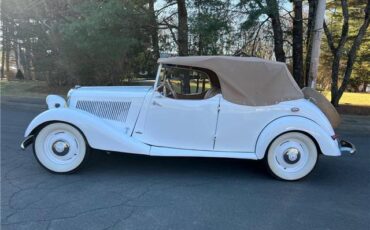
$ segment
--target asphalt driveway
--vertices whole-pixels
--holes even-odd
[[[226,159],[149,157],[121,154],[107,154],[95,151],[87,166],[77,173],[70,175],[54,175],[41,168],[33,157],[31,148],[24,152],[19,147],[26,126],[42,109],[37,102],[31,105],[4,101],[1,105],[1,223],[2,229],[149,229],[332,229],[370,229],[370,117],[362,117],[348,116],[338,132],[344,137],[354,143],[358,149],[358,155],[338,158],[321,157],[315,170],[307,179],[297,182],[283,182],[272,179],[267,173],[262,163],[254,161]]]

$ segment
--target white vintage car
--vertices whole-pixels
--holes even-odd
[[[67,102],[61,97],[52,94],[47,97],[48,110],[37,116],[29,125],[25,133],[26,138],[21,145],[22,149],[33,143],[35,157],[42,166],[55,173],[66,173],[74,171],[80,167],[88,156],[90,149],[157,156],[206,157],[216,157],[264,160],[273,176],[285,180],[298,180],[309,174],[316,165],[319,154],[330,156],[340,156],[344,153],[354,154],[356,148],[349,142],[339,141],[333,129],[339,122],[339,116],[330,103],[314,90],[307,89],[301,90],[294,81],[285,64],[256,58],[250,58],[215,56],[200,56],[198,57],[180,57],[159,59],[159,68],[154,86],[127,87],[123,86],[111,87],[76,87],[69,91]]]

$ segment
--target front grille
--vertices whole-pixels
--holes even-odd
[[[112,120],[122,122],[126,122],[126,121],[129,111],[131,104],[131,102],[113,101],[95,101],[85,100],[81,100],[77,102],[76,109],[80,109],[95,115],[104,119]]]

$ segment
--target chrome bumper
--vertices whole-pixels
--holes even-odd
[[[340,140],[339,143],[339,148],[342,155],[352,155],[356,153],[356,148],[353,144],[349,142],[344,140]]]
[[[25,150],[29,145],[33,143],[34,139],[34,137],[35,136],[31,135],[27,137],[26,137],[24,141],[22,142],[20,146],[22,150]]]

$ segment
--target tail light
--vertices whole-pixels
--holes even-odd
[[[335,140],[339,138],[339,135],[335,134],[330,137],[334,140]]]

